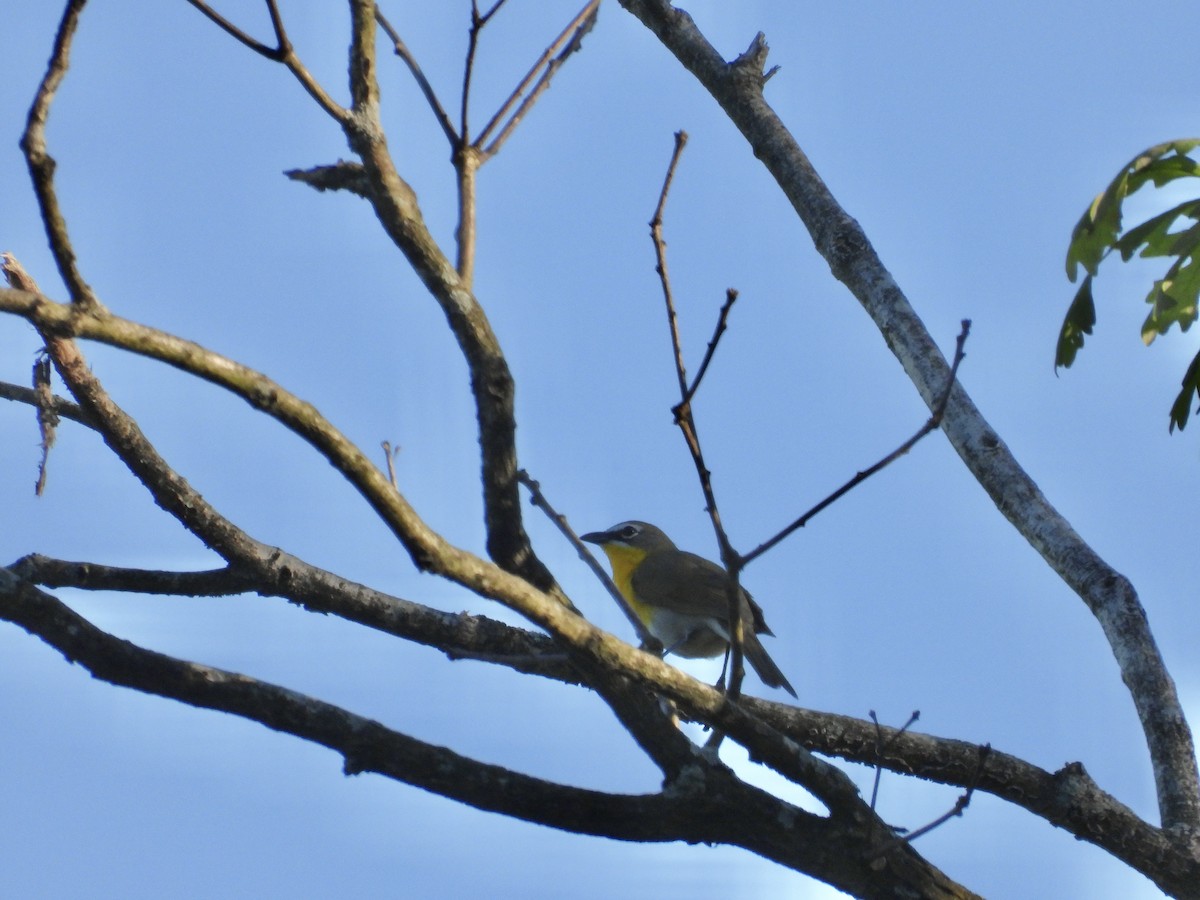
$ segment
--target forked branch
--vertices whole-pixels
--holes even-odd
[[[589,0],[548,46],[481,131],[473,143],[484,161],[496,155],[511,134],[540,97],[549,87],[554,76],[571,55],[582,47],[582,40],[596,24],[601,0]]]
[[[337,121],[344,123],[349,119],[350,113],[345,107],[336,102],[305,66],[296,53],[287,34],[283,19],[276,0],[266,0],[269,15],[276,43],[274,47],[261,42],[220,14],[204,0],[187,0],[190,4],[221,29],[240,43],[267,59],[284,65],[321,108]]]
[[[690,400],[711,355],[709,352],[693,387],[689,387],[678,323],[678,316],[670,279],[663,228],[666,203],[680,158],[688,140],[687,132],[675,132],[674,148],[650,225],[651,235],[656,257],[656,264],[664,299],[681,402],[673,407],[674,418],[682,433],[697,472],[706,507],[718,541],[722,562],[728,573],[729,670],[728,693],[734,701],[739,697],[744,677],[744,641],[740,579],[742,564],[723,527],[710,472],[705,462]],[[709,348],[715,349],[716,337]],[[720,737],[714,734],[714,742],[719,741]]]

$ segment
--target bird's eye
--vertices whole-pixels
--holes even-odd
[[[638,527],[630,524],[622,527],[618,533],[620,538],[627,540],[636,536],[641,531]]]

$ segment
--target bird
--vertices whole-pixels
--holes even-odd
[[[600,546],[609,560],[617,588],[653,636],[663,644],[666,652],[689,658],[713,658],[727,651],[730,642],[728,586],[731,578],[724,568],[696,554],[680,550],[660,528],[646,522],[631,519],[603,531],[582,534],[581,540]],[[783,689],[796,698],[796,692],[758,638],[758,634],[774,635],[763,618],[762,610],[748,592],[740,588],[744,655],[766,686]]]

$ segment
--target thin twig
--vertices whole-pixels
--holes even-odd
[[[309,71],[297,55],[288,37],[276,0],[267,0],[267,6],[277,44],[274,49],[255,39],[210,7],[206,0],[186,0],[195,8],[228,34],[244,45],[270,60],[283,64],[293,75],[305,90],[327,114],[344,126],[351,122],[350,112],[334,100]]]
[[[956,350],[944,390],[929,419],[914,435],[895,450],[867,469],[857,473],[846,483],[806,512],[781,531],[743,557],[743,564],[748,564],[789,536],[834,502],[867,479],[910,451],[916,443],[940,426],[955,383],[957,371],[965,355],[964,348],[971,324],[970,320],[963,319],[960,333],[956,341]]]
[[[875,809],[881,777],[882,767],[882,758],[887,746],[904,734],[919,718],[919,710],[914,710],[903,726],[891,734],[886,742],[883,738],[882,727],[876,715],[875,710],[871,709],[869,713],[870,720],[874,723],[877,760],[875,766],[875,771],[870,802],[870,808]]]
[[[886,844],[875,854],[880,858],[900,844],[909,844],[918,838],[941,826],[952,818],[961,816],[970,803],[979,780],[982,776],[991,748],[991,744],[983,744],[978,749],[978,759],[975,777],[964,793],[959,796],[951,809],[927,824],[919,828],[897,837],[893,841]]]
[[[540,96],[547,90],[553,77],[570,56],[581,47],[583,37],[595,26],[601,0],[589,0],[580,11],[546,49],[506,100],[485,126],[473,143],[481,152],[484,161],[496,155],[504,143]],[[545,67],[540,78],[500,129],[496,137],[487,143],[499,124],[525,93],[537,73],[543,66]]]
[[[656,270],[659,275],[665,303],[681,402],[673,408],[676,424],[680,427],[696,468],[709,515],[720,547],[721,560],[729,575],[728,595],[729,611],[728,618],[729,642],[727,695],[732,699],[739,698],[744,676],[744,640],[741,606],[740,572],[743,564],[739,555],[733,548],[723,527],[711,479],[711,474],[705,463],[692,411],[676,310],[666,257],[666,243],[663,233],[663,216],[667,199],[681,155],[689,136],[683,130],[675,133],[674,147],[650,226],[656,257]],[[714,747],[719,744],[721,737],[715,733],[708,743]]]
[[[266,0],[269,13],[278,48],[286,56],[292,53],[293,49],[290,40],[287,36],[277,0]]]
[[[675,354],[675,363],[681,397],[687,395],[687,382],[679,335],[677,315],[671,286],[666,254],[666,244],[663,234],[663,216],[667,199],[681,155],[687,143],[688,135],[686,131],[680,130],[674,134],[674,147],[654,213],[650,222],[651,234],[656,256],[656,271],[659,276],[667,309],[668,325]]]
[[[458,209],[458,222],[455,233],[456,251],[455,267],[461,281],[468,290],[472,288],[477,237],[477,172],[483,161],[477,147],[471,140],[469,118],[472,82],[481,31],[506,1],[498,0],[486,14],[481,14],[476,0],[472,0],[471,21],[468,37],[468,47],[464,67],[460,107],[459,135],[452,143],[452,161],[456,174],[456,186]]]
[[[277,47],[271,47],[257,40],[231,22],[209,6],[204,0],[186,0],[194,7],[229,35],[253,51],[267,58],[277,62],[282,62],[285,51],[282,42]],[[277,24],[278,11],[270,1],[268,5],[271,11],[273,25]],[[279,37],[279,28],[276,26],[276,36]]]
[[[57,416],[68,419],[92,428],[97,427],[94,419],[78,404],[59,396],[54,396],[44,405]],[[6,382],[0,382],[0,399],[23,403],[36,407],[41,408],[45,402],[39,398],[34,389]]]
[[[476,215],[477,205],[476,180],[478,170],[489,157],[494,156],[528,110],[547,87],[553,75],[571,53],[578,49],[584,36],[594,23],[599,0],[591,0],[546,50],[475,140],[470,136],[469,113],[475,62],[482,30],[503,5],[504,0],[499,0],[485,13],[480,13],[476,0],[472,0],[471,22],[463,78],[459,134],[450,140],[453,148],[452,161],[457,175],[458,224],[455,235],[457,251],[456,270],[463,285],[470,289],[473,281],[477,236]],[[519,99],[538,70],[543,64],[546,68],[537,84],[505,124],[501,132],[486,149],[481,149],[497,124]],[[566,46],[556,58],[547,62],[548,58],[566,40]]]
[[[486,24],[488,20],[492,18],[506,2],[506,0],[496,0],[496,1],[490,10],[480,16],[481,24]]]
[[[480,14],[476,0],[472,0],[471,23],[468,34],[468,45],[463,74],[463,81],[460,99],[459,137],[458,147],[464,146],[470,142],[469,121],[469,105],[475,58],[477,52],[480,33],[487,20]],[[490,12],[488,18],[498,10],[499,2]]]
[[[78,269],[75,253],[58,199],[54,181],[56,163],[47,150],[45,129],[56,93],[68,71],[71,45],[86,0],[70,0],[60,21],[51,57],[30,109],[20,145],[25,157],[52,253],[61,276],[74,304],[90,309],[102,309],[100,302]]]
[[[463,85],[461,95],[460,118],[460,139],[458,143],[459,148],[468,146],[472,143],[469,131],[469,106],[474,66],[480,35],[483,29],[505,4],[506,0],[497,0],[486,13],[480,13],[477,0],[472,0],[471,23],[468,34],[468,49],[464,66]]]
[[[399,488],[395,466],[395,459],[400,451],[400,445],[393,446],[389,441],[385,440],[381,442],[381,446],[385,454],[386,464],[389,480],[392,486],[399,492]]]
[[[522,469],[517,472],[517,480],[529,490],[531,503],[543,511],[565,537],[601,582],[634,627],[640,641],[646,649],[661,656],[661,643],[652,635],[587,547],[579,538],[567,521],[565,516],[557,512],[542,493],[539,482],[533,479],[526,470]]]
[[[738,298],[739,294],[733,287],[726,290],[726,300],[720,309],[716,326],[713,336],[707,346],[705,354],[690,387],[686,392],[679,406],[688,405],[698,389],[712,359],[721,337],[727,329],[727,320],[732,307]]]
[[[418,85],[438,122],[452,147],[458,146],[460,141],[453,124],[420,66],[401,38],[398,32],[377,7],[376,16],[378,22],[393,43],[394,52],[405,63]]]
[[[620,677],[614,678],[605,670],[598,668],[587,656],[571,653],[569,657],[574,667],[580,670],[586,684],[598,692],[628,730],[640,747],[659,767],[667,783],[679,776],[683,769],[694,762],[691,743],[676,728],[673,703],[664,696],[650,701],[640,688]],[[662,644],[652,636],[587,548],[570,527],[565,517],[554,509],[542,493],[539,484],[523,469],[518,471],[516,479],[530,491],[532,503],[542,509],[598,577],[633,625],[642,643],[641,649],[660,658],[664,655]],[[563,601],[575,614],[582,616],[564,595]]]

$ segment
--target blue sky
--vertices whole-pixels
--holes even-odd
[[[732,58],[762,29],[780,67],[766,94],[949,354],[962,317],[974,323],[961,378],[974,400],[1058,509],[1139,591],[1194,726],[1200,714],[1194,504],[1200,484],[1199,427],[1168,437],[1166,414],[1196,338],[1172,333],[1145,351],[1137,334],[1153,267],[1105,265],[1097,284],[1100,325],[1071,371],[1053,375],[1053,340],[1073,291],[1062,271],[1067,238],[1083,207],[1140,148],[1197,132],[1193,88],[1174,50],[1191,5],[1114,2],[1086,4],[684,4],[721,51]],[[689,550],[716,555],[693,470],[669,413],[675,382],[647,227],[677,128],[691,136],[666,213],[670,259],[690,367],[697,366],[727,286],[742,294],[695,409],[728,530],[745,551],[913,433],[928,415],[872,325],[820,259],[780,193],[708,96],[628,13],[606,4],[595,31],[498,157],[481,172],[477,288],[517,376],[521,460],[581,532],[635,517],[655,521]],[[422,515],[456,543],[483,549],[475,436],[465,367],[438,311],[360,201],[294,186],[279,173],[348,156],[338,131],[283,70],[237,46],[181,1],[89,7],[48,133],[62,199],[84,275],[114,312],[195,340],[263,371],[313,403],[363,447],[400,443],[399,482]],[[504,820],[371,776],[343,778],[336,756],[253,724],[99,684],[21,630],[0,627],[2,828],[11,843],[0,884],[4,896],[563,896],[816,897],[834,892],[738,850],[611,843]],[[746,571],[778,637],[768,647],[808,707],[899,722],[919,708],[921,731],[991,744],[1051,770],[1079,759],[1100,784],[1146,817],[1155,818],[1152,778],[1133,708],[1096,622],[997,512],[938,434]],[[265,598],[140,598],[61,591],[60,596],[110,631],[153,648],[285,684],[479,758],[589,787],[653,790],[656,774],[591,694],[439,655]],[[399,546],[327,464],[239,401],[147,361],[88,346],[91,365],[179,471],[250,534],[359,581],[441,608],[515,617],[412,569]],[[0,405],[0,555],[6,563],[28,552],[121,565],[205,569],[217,560],[160,511],[91,432],[63,426],[44,499],[33,499],[38,437],[28,409]],[[1154,887],[1099,851],[985,795],[960,819],[922,839],[920,849],[951,875],[988,897],[1157,897]],[[24,3],[6,11],[0,99],[0,239],[53,296],[62,297],[16,143],[51,44],[59,4]],[[448,148],[400,64],[381,64],[389,141],[436,234],[449,247],[455,219]],[[573,9],[514,0],[483,37],[474,120],[481,124]],[[457,105],[468,5],[420,2],[387,10],[448,105]],[[336,95],[343,96],[346,35],[341,7],[283,4],[297,50]],[[629,627],[558,535],[530,511],[537,549],[591,620],[629,638]],[[955,790],[885,776],[880,807],[889,822],[917,827],[953,805]],[[37,343],[29,327],[0,321],[0,379],[25,383]],[[228,13],[265,38],[267,18],[256,3]],[[711,679],[716,664],[687,662],[687,670]]]

